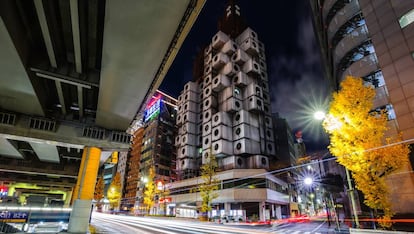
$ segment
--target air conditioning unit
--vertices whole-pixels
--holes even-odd
[[[176,165],[178,170],[188,170],[186,169],[192,170],[196,169],[196,160],[187,158],[183,159],[179,159],[179,160]]]
[[[216,141],[222,139],[231,141],[233,140],[232,133],[232,128],[228,126],[223,125],[219,125],[215,127],[213,127],[212,132],[212,141]]]
[[[225,112],[216,112],[212,117],[212,127],[215,127],[219,125],[232,126],[232,121],[229,113]]]
[[[210,85],[213,78],[212,74],[208,74],[204,76],[203,79],[203,87],[199,90],[204,90],[206,87]]]
[[[264,72],[267,72],[267,67],[266,63],[264,59],[259,59],[259,63],[258,61],[260,68],[260,70]]]
[[[233,90],[231,86],[227,87],[225,87],[222,91],[218,92],[217,99],[218,97],[218,103],[221,104],[227,100],[228,98],[232,97],[232,94]]]
[[[194,93],[199,93],[199,88],[198,83],[190,81],[188,82],[184,85],[184,92],[189,91],[196,92]]]
[[[259,127],[255,127],[251,125],[250,126],[250,134],[248,138],[254,142],[259,142],[261,138],[260,135],[260,129]]]
[[[212,65],[214,69],[219,70],[226,64],[229,62],[229,58],[228,58],[227,54],[223,53],[220,52],[215,55],[212,60]]]
[[[181,126],[184,122],[183,123],[184,113],[178,113],[176,119],[176,125]]]
[[[206,122],[208,123],[203,123],[202,135],[203,137],[211,134],[211,128],[212,130],[211,122]]]
[[[212,48],[211,44],[207,46],[204,50],[204,56],[209,55],[207,54],[212,54],[213,52],[213,46]]]
[[[220,74],[213,78],[212,84],[212,88],[214,92],[219,92],[223,90],[225,88],[231,86],[229,78],[226,75]]]
[[[181,135],[177,135],[175,138],[175,142],[174,145],[178,148],[180,145],[181,147]]]
[[[265,128],[265,136],[267,140],[273,141],[275,140],[274,138],[273,129],[271,128]]]
[[[263,92],[263,95],[262,95],[264,103],[269,104],[271,104],[270,96],[267,92]]]
[[[212,149],[213,153],[217,158],[226,156],[234,154],[233,153],[233,145],[231,141],[222,140],[212,141]]]
[[[259,76],[262,81],[266,81],[267,83],[268,79],[268,75],[267,72],[263,71],[260,70]]]
[[[208,53],[210,54],[206,54],[204,57],[204,66],[205,66],[211,63],[212,61],[213,55],[214,57],[213,53]]]
[[[245,124],[249,124],[250,122],[250,113],[244,110],[241,110],[237,112],[233,115],[232,123],[233,121],[233,127],[244,123]]]
[[[263,112],[264,110],[265,115],[271,115],[272,113],[271,114],[271,109],[270,104],[266,104],[266,102],[263,107]]]
[[[231,55],[235,52],[238,48],[237,44],[232,40],[230,40],[226,42],[221,49],[221,53],[222,52],[230,56]]]
[[[204,135],[202,138],[202,149],[205,150],[210,150],[212,142],[211,137],[211,136],[209,133],[208,135]]]
[[[216,109],[217,107],[217,99],[216,97],[211,95],[211,96],[204,98],[203,103],[203,111],[206,111],[210,109]]]
[[[188,133],[186,134],[184,134],[181,138],[181,145],[188,145],[196,147],[197,145],[197,140],[198,142],[197,135]]]
[[[199,101],[199,97],[198,93],[194,92],[190,90],[183,93],[183,103],[190,101],[198,103]]]
[[[219,106],[219,111],[228,112],[233,113],[242,109],[243,105],[243,102],[237,98],[231,97],[225,101],[220,105]]]
[[[186,102],[181,106],[179,106],[179,109],[182,109],[182,112],[185,112],[190,111],[195,113],[199,113],[200,112],[199,105],[198,103],[192,101],[188,101]]]
[[[244,72],[240,71],[233,77],[233,84],[239,87],[244,87],[253,82],[253,79],[251,78],[247,75]]]
[[[216,110],[212,108],[209,109],[202,112],[204,113],[201,113],[203,117],[203,123],[211,122],[212,118],[212,117],[216,112]]]
[[[236,39],[236,41],[239,45],[246,40],[246,39],[251,38],[255,39],[257,41],[259,40],[258,37],[257,33],[250,28],[249,27],[245,29]]]
[[[263,92],[265,92],[269,93],[270,92],[269,87],[269,85],[267,81],[263,82],[262,83],[262,88]]]
[[[203,91],[203,99],[205,99],[211,96],[212,94],[212,85],[210,84],[206,86]]]
[[[247,74],[255,77],[259,76],[261,71],[260,72],[260,67],[258,63],[252,59],[249,59],[243,66],[242,71]]]
[[[177,104],[179,104],[183,103],[183,97],[184,95],[182,90],[181,92],[177,99],[178,100]]]
[[[272,118],[269,116],[265,116],[264,119],[265,127],[268,128],[273,129],[273,125]]]
[[[234,142],[233,147],[233,151],[235,155],[255,154],[259,153],[259,151],[260,149],[258,144],[253,144],[251,140],[246,138],[242,138]]]
[[[231,156],[220,159],[222,160],[219,166],[222,170],[241,169],[246,169],[247,167],[247,166],[245,158],[238,156]]]
[[[266,154],[270,156],[274,156],[276,155],[275,150],[275,144],[272,142],[266,142],[266,151],[265,149]]]
[[[243,123],[233,127],[233,140],[238,140],[244,138],[249,138],[250,134],[250,125],[248,124]]]
[[[269,167],[269,160],[267,156],[261,155],[255,155],[251,156],[247,159],[249,168],[258,169],[268,169]]]
[[[222,31],[218,31],[213,37],[212,39],[212,43],[211,44],[214,49],[221,49],[226,42],[230,40],[229,36],[223,32]]]
[[[206,149],[202,151],[202,164],[206,164],[209,163],[210,158],[211,154],[212,149],[211,151],[211,149]]]
[[[185,145],[181,147],[180,147],[178,151],[178,158],[182,159],[183,158],[196,158],[197,156],[197,150],[196,146],[189,145]]]
[[[193,123],[197,123],[198,119],[196,118],[198,118],[198,114],[197,114],[193,112],[188,111],[183,114],[182,121],[184,123],[189,122]]]
[[[220,70],[220,74],[226,75],[226,76],[230,77],[234,75],[238,72],[240,71],[240,67],[236,64],[231,62],[228,62],[228,63],[224,65],[224,67]]]
[[[259,50],[262,54],[263,53],[265,52],[265,47],[264,43],[258,40],[257,39],[259,46]]]
[[[232,55],[231,60],[235,63],[241,66],[249,60],[252,58],[245,52],[245,51],[241,49],[237,49],[237,51]]]
[[[246,86],[243,92],[243,98],[246,99],[252,96],[262,97],[262,91],[261,87],[253,82]]]
[[[188,134],[186,133],[194,134],[198,134],[198,124],[189,122],[185,123],[184,123],[181,128],[182,130],[182,134]]]
[[[258,56],[259,52],[259,47],[258,43],[255,39],[251,38],[248,38],[240,44],[240,48],[244,50],[248,54],[253,57],[254,57]]]
[[[262,99],[256,96],[250,96],[250,97],[244,100],[244,109],[248,111],[255,112],[260,112],[264,110],[264,104]]]

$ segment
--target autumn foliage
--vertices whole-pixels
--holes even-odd
[[[111,209],[115,209],[119,207],[121,196],[121,179],[120,174],[121,173],[117,172],[114,177],[108,189],[107,194],[107,198],[109,201]]]
[[[211,153],[211,149],[210,151],[210,155],[206,163],[203,164],[200,169],[201,169],[201,175],[202,183],[197,187],[197,191],[201,193],[200,194],[202,199],[201,210],[200,208],[201,212],[208,212],[212,210],[211,201],[218,197],[218,193],[216,191],[218,190],[219,186],[219,180],[215,177],[217,168],[218,167],[217,162],[215,155]]]
[[[152,207],[153,207],[155,203],[156,187],[154,180],[155,178],[155,171],[153,167],[152,166],[149,170],[148,175],[147,182],[145,185],[144,198],[144,202],[146,209],[147,212],[149,212],[151,208]]]
[[[98,211],[101,211],[102,205],[102,200],[104,197],[104,188],[105,186],[104,181],[102,176],[100,176],[97,181],[95,188],[94,197],[95,202],[96,200],[96,204]]]
[[[387,129],[387,115],[386,111],[380,110],[373,110],[373,103],[376,93],[373,87],[364,85],[363,79],[354,77],[347,77],[341,84],[341,88],[338,92],[333,94],[333,99],[330,105],[329,112],[323,123],[324,128],[330,134],[330,152],[337,157],[337,161],[351,171],[357,187],[364,195],[365,199],[365,204],[376,210],[381,210],[385,213],[380,224],[388,228],[391,224],[389,221],[393,214],[387,186],[385,181],[385,177],[390,174],[403,167],[408,161],[409,147],[405,144],[399,144],[401,137],[397,136],[393,138],[385,138],[384,135]]]

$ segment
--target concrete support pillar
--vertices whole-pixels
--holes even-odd
[[[281,205],[276,205],[275,210],[275,214],[278,219],[281,219],[282,218],[281,209]]]
[[[272,204],[271,207],[271,218],[276,218],[275,208],[275,204]]]
[[[92,203],[99,166],[101,150],[95,147],[85,147],[83,151],[82,159],[78,175],[77,182],[76,186],[73,192],[72,201],[72,210],[69,221],[68,232],[79,233],[86,233],[88,229],[92,207]]]
[[[266,218],[265,213],[266,206],[265,205],[265,201],[261,201],[263,202],[259,202],[259,220],[261,221],[265,221]]]
[[[231,203],[226,202],[225,204],[224,202],[224,207],[225,213],[226,215],[230,215],[231,205]]]

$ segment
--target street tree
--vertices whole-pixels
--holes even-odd
[[[100,176],[97,181],[95,188],[94,195],[94,199],[96,202],[96,206],[98,211],[101,211],[102,209],[102,200],[104,197],[104,188],[105,186],[104,181],[102,176]]]
[[[386,176],[404,167],[408,162],[409,146],[401,143],[401,136],[391,137],[384,137],[387,130],[387,110],[373,109],[373,103],[376,93],[374,88],[369,85],[364,85],[363,79],[349,76],[341,82],[341,87],[339,91],[333,94],[333,97],[328,114],[323,123],[325,130],[329,133],[330,139],[329,149],[332,154],[337,157],[337,161],[351,171],[353,177],[357,188],[364,194],[365,204],[374,209],[382,210],[384,214],[380,223],[385,228],[391,225],[389,221],[393,215],[389,198],[389,194],[385,179]]]
[[[146,212],[149,213],[150,209],[154,206],[155,203],[156,187],[154,180],[155,178],[155,169],[152,167],[151,166],[148,172],[148,175],[146,179],[147,181],[145,185],[144,196],[144,204],[146,208]]]
[[[204,213],[209,212],[212,210],[211,204],[214,199],[218,197],[219,181],[216,177],[216,172],[218,167],[216,157],[211,151],[206,161],[201,167],[201,173],[200,171],[202,181],[199,185],[196,190],[200,193],[202,201],[200,211]]]
[[[115,209],[119,207],[120,202],[121,198],[121,177],[119,172],[117,172],[112,180],[107,192],[107,199],[109,200],[110,206],[111,209]]]

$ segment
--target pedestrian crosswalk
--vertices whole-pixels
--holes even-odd
[[[323,228],[312,231],[309,231],[309,228],[303,228],[303,230],[300,226],[296,226],[288,224],[282,224],[280,225],[275,225],[271,227],[262,228],[260,231],[268,233],[283,234],[321,234],[332,233],[327,230]]]

